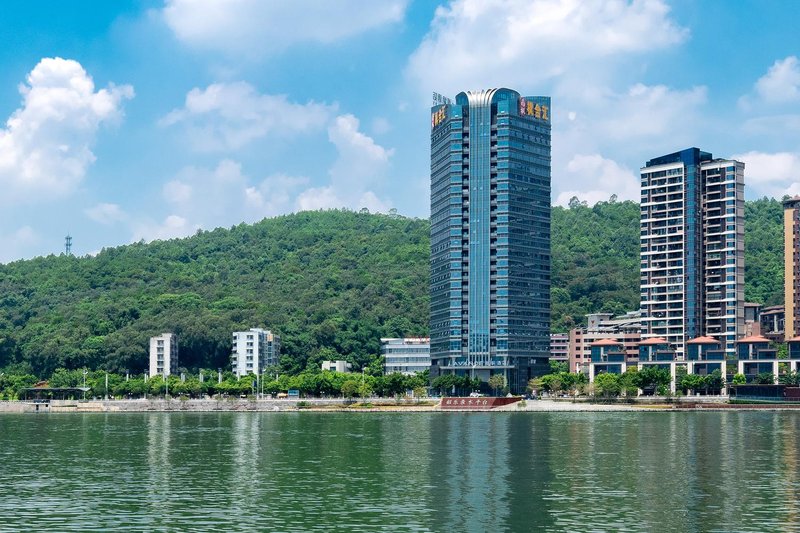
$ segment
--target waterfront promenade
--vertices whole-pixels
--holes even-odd
[[[447,411],[440,409],[440,398],[424,399],[420,401],[398,400],[391,398],[371,398],[365,403],[338,398],[326,399],[304,399],[298,400],[276,399],[264,400],[230,398],[226,399],[169,399],[99,400],[76,401],[72,400],[55,400],[48,402],[0,401],[0,413],[73,413],[192,412],[351,412],[355,413],[376,412],[463,412],[468,410],[451,409]],[[491,412],[662,412],[679,410],[792,409],[800,409],[800,404],[729,404],[726,397],[685,397],[668,402],[639,400],[629,403],[623,401],[595,402],[584,399],[551,399],[529,400],[491,409]]]

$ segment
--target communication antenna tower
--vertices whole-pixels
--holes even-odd
[[[65,255],[68,255],[67,256],[71,255],[72,241],[72,237],[68,234],[65,238]]]

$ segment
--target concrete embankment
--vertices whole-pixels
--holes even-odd
[[[305,410],[314,411],[346,411],[350,412],[371,411],[428,411],[435,410],[438,403],[434,401],[426,402],[397,401],[393,399],[370,400],[371,407],[356,403],[351,400],[335,399],[268,400],[228,398],[226,399],[169,399],[103,400],[75,401],[71,400],[54,400],[47,402],[7,401],[0,402],[0,413],[30,413],[145,412],[275,412]]]
[[[334,399],[269,400],[229,399],[180,399],[92,400],[88,401],[58,400],[47,402],[0,401],[0,413],[52,413],[169,412],[290,412],[294,411],[325,412],[464,412],[487,412],[473,409],[465,410],[454,409],[443,411],[440,407],[438,399],[419,402],[388,399],[370,399],[368,404],[356,403],[351,400]],[[595,403],[583,400],[563,399],[551,399],[529,400],[491,409],[491,412],[667,412],[691,410],[800,410],[800,404],[728,404],[726,399],[707,397],[702,399],[692,398],[683,398],[669,402],[649,401]]]

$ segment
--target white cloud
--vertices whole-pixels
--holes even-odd
[[[344,207],[354,209],[366,207],[372,211],[385,211],[391,206],[387,201],[379,199],[373,188],[380,187],[388,169],[394,150],[382,147],[371,138],[359,130],[360,122],[355,116],[348,114],[336,117],[328,129],[329,140],[336,147],[338,155],[329,172],[332,181],[326,186],[309,188],[297,197],[296,206],[298,210],[309,210]]]
[[[292,209],[294,195],[300,188],[308,184],[309,180],[305,177],[296,177],[283,174],[276,174],[266,178],[258,185],[245,188],[246,205],[261,216],[273,216],[286,213]]]
[[[254,222],[268,216],[273,216],[289,212],[294,208],[296,195],[309,182],[308,178],[279,174],[271,175],[258,182],[243,173],[240,163],[225,158],[214,168],[188,166],[179,171],[175,177],[163,186],[162,195],[172,212],[190,222],[191,227],[200,227],[207,229],[222,226],[228,226],[244,222]]]
[[[300,133],[321,131],[329,121],[337,106],[311,102],[300,104],[289,102],[285,95],[259,94],[251,84],[244,82],[213,84],[204,89],[194,88],[186,96],[184,107],[174,110],[159,121],[160,125],[169,126],[180,124],[186,125],[189,137],[195,149],[203,151],[238,149],[254,140],[270,135],[285,137]]]
[[[133,242],[143,241],[164,240],[185,237],[194,233],[201,227],[198,225],[193,225],[183,217],[173,214],[168,216],[161,223],[156,223],[149,220],[139,222],[134,225]]]
[[[565,205],[574,195],[591,203],[609,198],[611,194],[617,194],[621,200],[638,198],[638,182],[635,173],[629,169],[632,161],[636,164],[643,164],[646,158],[661,153],[667,153],[698,143],[703,119],[702,109],[707,99],[706,87],[677,90],[661,85],[649,86],[638,83],[623,91],[616,92],[603,88],[594,88],[574,97],[574,115],[554,113],[552,152],[553,197],[556,204]],[[628,167],[617,162],[624,161]]]
[[[183,182],[175,180],[176,181],[171,181],[165,184],[162,190],[163,197],[170,203],[187,204],[191,201],[193,190],[191,186]]]
[[[165,22],[179,41],[191,47],[202,50],[219,51],[232,56],[253,58],[280,51],[295,44],[306,42],[332,43],[368,30],[403,20],[408,0],[340,0],[333,2],[326,0],[294,0],[290,2],[251,0],[168,0],[162,12]]]
[[[639,181],[634,173],[629,169],[612,160],[604,158],[598,154],[575,155],[566,166],[566,173],[562,179],[566,183],[573,189],[562,192],[556,198],[555,204],[566,206],[572,197],[576,196],[581,200],[593,204],[599,201],[606,201],[614,194],[621,200],[639,200]],[[574,188],[582,186],[582,189]]]
[[[662,138],[666,133],[670,134],[672,142],[682,142],[676,125],[681,124],[686,127],[686,120],[695,121],[698,114],[694,111],[707,101],[707,89],[703,85],[687,90],[674,90],[663,85],[649,86],[639,83],[631,87],[627,93],[612,96],[603,100],[602,105],[604,118],[602,126],[604,134],[614,139],[630,139],[646,137]]]
[[[394,149],[386,149],[374,142],[372,138],[359,131],[360,121],[351,114],[337,116],[328,130],[329,140],[337,147],[338,157],[330,171],[334,184],[346,184],[355,186],[369,180],[373,181],[382,177],[394,152]]]
[[[732,159],[745,162],[745,181],[749,189],[759,196],[768,196],[780,198],[785,194],[795,194],[800,193],[800,154],[791,152],[768,153],[755,151],[733,155]]]
[[[41,242],[40,236],[31,226],[25,225],[8,234],[0,234],[0,263],[5,263],[23,258],[30,255],[35,246]]]
[[[101,203],[89,208],[85,209],[84,212],[89,218],[103,225],[111,225],[115,223],[127,220],[128,216],[121,208],[118,204],[108,203]]]
[[[757,81],[754,88],[756,93],[767,103],[788,103],[800,100],[800,62],[796,56],[789,56],[782,60],[777,60],[770,68],[766,74]]]
[[[392,129],[390,122],[386,118],[382,117],[375,117],[372,122],[372,130],[374,134],[378,135],[382,135],[388,132]]]
[[[301,211],[312,210],[341,208],[346,207],[346,203],[338,197],[333,188],[329,186],[327,187],[318,187],[310,188],[302,192],[298,197],[296,203],[297,210]]]
[[[95,91],[94,81],[77,61],[58,58],[43,58],[28,75],[25,83],[18,87],[24,102],[7,120],[5,129],[0,129],[0,186],[4,191],[3,198],[8,201],[30,203],[67,195],[82,181],[88,168],[96,160],[91,148],[100,125],[117,119],[122,115],[121,102],[134,96],[133,88],[129,85],[113,86]]]
[[[500,86],[532,87],[561,74],[577,64],[587,65],[601,57],[608,66],[608,59],[624,54],[633,54],[666,47],[683,42],[688,37],[688,30],[680,27],[669,18],[669,8],[662,0],[612,0],[591,2],[580,0],[454,0],[449,6],[437,8],[430,30],[409,61],[406,74],[428,94],[432,89],[449,95],[467,89]]]
[[[777,136],[780,138],[785,138],[785,133],[791,131],[796,132],[800,132],[800,114],[787,114],[783,115],[770,115],[748,119],[743,125],[742,129],[748,133],[753,135],[766,136]]]
[[[298,196],[296,203],[296,207],[298,211],[342,208],[357,209],[366,208],[371,212],[388,212],[391,207],[391,205],[378,198],[372,191],[368,191],[364,192],[359,195],[348,195],[347,199],[341,198],[331,186],[325,187],[311,188],[304,191]]]

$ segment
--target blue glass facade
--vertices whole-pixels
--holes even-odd
[[[530,377],[547,370],[550,318],[550,99],[546,97],[523,97],[508,88],[458,94],[455,103],[435,106],[431,109],[431,344],[432,374],[453,373],[487,380],[492,373],[503,373],[512,391],[523,391]]]

